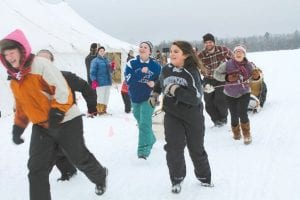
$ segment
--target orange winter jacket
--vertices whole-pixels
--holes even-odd
[[[15,98],[16,107],[15,118],[15,124],[21,127],[26,128],[26,127],[30,121],[34,124],[39,124],[45,127],[48,127],[48,116],[51,108],[56,108],[66,113],[63,122],[67,121],[75,117],[81,115],[76,105],[73,105],[73,98],[71,90],[61,73],[49,60],[41,57],[35,57],[31,54],[31,49],[29,44],[23,33],[19,30],[16,30],[1,41],[2,45],[5,40],[14,40],[21,44],[24,51],[25,60],[23,65],[16,72],[5,59],[1,53],[0,55],[0,59],[12,78],[10,85]],[[26,60],[30,60],[31,58],[32,62],[26,64]],[[22,77],[16,77],[19,71]]]

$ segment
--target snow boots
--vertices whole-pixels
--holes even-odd
[[[233,139],[238,140],[240,140],[241,136],[240,124],[236,125],[238,126],[233,126],[231,127],[233,134]]]
[[[107,111],[107,105],[103,104],[97,104],[96,108],[97,108],[98,115],[102,115],[107,113],[106,109]]]
[[[246,123],[241,123],[242,135],[243,133],[244,140],[244,144],[247,145],[251,143],[252,141],[252,139],[250,131],[250,123],[248,122]]]

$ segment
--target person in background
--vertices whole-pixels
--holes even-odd
[[[162,65],[160,66],[163,66],[167,64],[168,62],[167,54],[166,53],[162,53]]]
[[[201,79],[199,70],[200,68],[200,63],[190,43],[183,41],[176,41],[172,43],[170,50],[170,63],[163,67],[159,79],[156,83],[149,99],[149,103],[154,107],[157,103],[159,94],[163,91],[163,109],[165,113],[164,120],[165,137],[166,143],[164,147],[166,153],[166,157],[173,193],[179,193],[181,190],[181,185],[186,175],[186,167],[184,154],[184,150],[187,145],[190,156],[194,166],[194,171],[196,178],[200,181],[203,186],[214,186],[211,182],[211,171],[207,154],[204,147],[204,142],[205,128],[203,112],[202,93]]]
[[[253,111],[254,113],[259,112],[264,105],[265,101],[266,101],[267,91],[267,86],[264,80],[264,77],[263,73],[261,69],[255,66],[252,72],[252,78],[250,82],[251,92],[250,100],[249,104],[248,109],[249,110]]]
[[[138,158],[146,159],[149,157],[152,147],[156,140],[152,128],[152,116],[154,108],[149,105],[148,101],[155,82],[157,80],[161,70],[161,66],[156,62],[154,58],[150,57],[153,49],[153,44],[149,41],[145,41],[140,43],[139,48],[139,55],[132,59],[128,62],[125,68],[125,80],[129,87],[129,94],[132,102],[133,114],[138,123],[139,135],[137,153]]]
[[[232,53],[227,47],[219,46],[215,45],[215,39],[213,35],[208,33],[203,36],[203,40],[205,49],[201,51],[198,55],[199,59],[202,61],[203,65],[201,68],[201,74],[204,76],[203,81],[203,87],[212,86],[218,86],[224,84],[224,82],[216,80],[213,75],[216,68],[222,63],[228,60],[233,57]],[[215,126],[220,127],[227,124],[228,107],[226,104],[225,96],[223,92],[223,87],[217,87],[213,92],[209,93],[204,91],[204,95],[205,107],[206,111],[209,115]]]
[[[77,106],[73,102],[73,98],[72,93],[60,71],[47,59],[31,54],[31,48],[27,39],[21,30],[17,29],[0,41],[0,59],[7,72],[11,78],[10,83],[11,89],[15,99],[16,110],[14,114],[14,123],[12,131],[12,139],[15,144],[21,144],[25,141],[20,137],[30,122],[32,122],[32,130],[29,154],[28,166],[29,172],[28,176],[30,189],[30,200],[51,200],[49,177],[50,170],[55,159],[58,145],[62,148],[72,163],[90,179],[96,186],[95,191],[97,195],[102,195],[106,190],[107,169],[100,164],[94,156],[89,151],[85,145],[83,135],[83,128],[82,117]]]
[[[134,58],[134,54],[133,50],[131,50],[128,52],[127,63],[130,59]]]
[[[130,113],[131,111],[131,102],[130,97],[128,93],[128,84],[127,86],[125,79],[122,83],[121,91],[121,95],[124,103],[125,109],[125,113]]]
[[[158,50],[157,49],[155,58],[157,62],[161,65],[162,65],[162,56],[160,50]]]
[[[225,85],[223,91],[226,96],[227,102],[231,116],[231,127],[234,140],[241,140],[241,129],[244,140],[244,144],[249,145],[252,141],[250,130],[250,121],[247,113],[250,97],[251,90],[250,85],[250,79],[252,75],[253,68],[253,64],[246,59],[246,49],[242,46],[236,46],[233,51],[235,57],[224,63],[214,70],[214,78],[221,82],[225,81]]]
[[[96,89],[97,97],[97,106],[98,114],[100,115],[107,114],[107,107],[109,99],[111,86],[112,86],[112,73],[115,69],[115,63],[110,61],[105,55],[106,54],[105,49],[105,48],[101,46],[98,50],[98,54],[96,58],[93,59],[91,63],[90,73],[90,77],[92,81],[92,89]]]
[[[92,43],[90,47],[90,52],[86,58],[85,59],[85,63],[87,71],[87,80],[90,86],[91,86],[92,82],[90,78],[90,69],[91,61],[95,58],[97,57],[97,52],[98,44],[96,43]]]
[[[76,93],[74,92],[80,92],[84,98],[86,102],[88,110],[88,117],[93,117],[97,115],[96,102],[96,98],[97,98],[95,93],[86,81],[79,77],[75,74],[68,71],[61,71],[68,84],[71,89],[73,96],[73,103],[77,104],[76,103]],[[61,173],[61,177],[58,180],[62,181],[69,180],[72,176],[76,174],[77,171],[75,167],[64,154],[61,148],[59,148],[58,151],[55,163],[56,167],[58,168]],[[50,51],[46,49],[42,49],[35,55],[43,57],[51,61],[52,62],[54,62],[54,57],[51,51]]]

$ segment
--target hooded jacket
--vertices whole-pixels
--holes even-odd
[[[73,97],[70,89],[60,71],[55,67],[52,64],[49,60],[41,57],[35,57],[31,52],[31,48],[25,36],[21,30],[16,30],[11,33],[2,40],[0,42],[0,47],[6,43],[4,42],[11,40],[17,42],[20,46],[22,50],[22,54],[21,58],[22,62],[20,68],[18,69],[13,68],[5,59],[1,53],[0,56],[0,60],[12,78],[10,82],[10,86],[15,98],[16,108],[14,124],[25,129],[30,121],[34,124],[38,124],[46,128],[48,127],[48,116],[51,108],[57,108],[66,114],[62,122],[68,121],[81,114],[76,105],[73,105]]]

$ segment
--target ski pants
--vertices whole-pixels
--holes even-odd
[[[132,103],[133,111],[134,116],[137,121],[138,125],[139,133],[138,148],[137,152],[138,156],[141,156],[148,157],[150,154],[152,147],[156,140],[152,128],[152,116],[154,109],[155,108],[151,107],[147,100],[143,102],[139,103]]]
[[[229,107],[230,115],[231,113],[231,126],[235,127],[236,126],[240,123],[239,122],[243,123],[247,123],[249,122],[248,113],[248,107],[250,99],[250,93],[247,93],[237,98],[226,96],[227,103]]]
[[[66,156],[61,148],[62,147],[58,147],[55,163],[56,166],[61,173],[63,175],[67,175],[69,173],[73,173],[77,171],[75,167],[69,160]]]
[[[49,178],[49,174],[53,165],[59,145],[64,153],[76,167],[88,177],[90,181],[96,184],[101,184],[105,179],[106,173],[103,167],[89,151],[84,143],[82,117],[80,116],[61,124],[57,129],[46,129],[38,125],[33,125],[29,153],[28,167],[29,171],[28,175],[30,188],[30,200],[51,200]]]
[[[164,148],[166,152],[166,156],[167,164],[169,169],[169,173],[172,184],[175,184],[180,182],[185,178],[186,174],[186,167],[184,153],[185,146],[187,146],[188,150],[194,166],[194,172],[198,180],[205,183],[210,183],[211,179],[211,171],[209,163],[207,154],[204,147],[204,134],[205,130],[204,123],[203,108],[201,112],[196,115],[193,122],[187,122],[182,119],[178,118],[173,115],[166,112],[164,120],[165,134],[166,146],[165,144]]]
[[[100,86],[96,88],[97,98],[97,103],[100,104],[108,105],[110,94],[111,86],[109,85],[107,86]]]
[[[128,93],[121,92],[121,94],[124,104],[125,108],[125,112],[127,113],[131,111],[131,104],[130,95],[129,97]]]
[[[224,120],[222,119],[227,119],[228,111],[228,107],[226,101],[226,97],[223,91],[224,88],[222,87],[215,88],[215,91],[210,93],[208,93],[204,92],[205,109],[208,114],[213,122],[220,121]],[[205,80],[204,78],[205,84],[203,85],[208,84],[212,84],[210,85],[215,86],[223,83],[215,80],[206,78]]]

